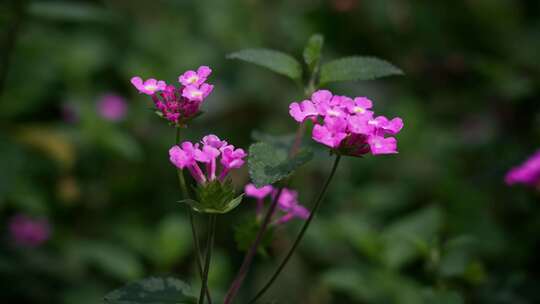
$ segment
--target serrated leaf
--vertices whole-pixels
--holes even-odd
[[[129,284],[108,294],[104,298],[104,302],[108,304],[191,304],[196,303],[197,298],[192,295],[190,286],[184,282],[178,279],[169,277],[168,278],[152,277],[137,281]]]
[[[293,57],[285,53],[279,51],[260,48],[262,49],[246,49],[226,55],[226,59],[237,59],[252,63],[269,69],[275,72],[289,77],[295,80],[300,79],[302,74],[302,68],[299,62]]]
[[[314,34],[309,39],[303,52],[303,57],[306,64],[309,67],[310,71],[313,71],[317,65],[321,57],[321,53],[324,42],[324,37],[319,34]]]
[[[282,149],[286,151],[290,150],[295,140],[295,133],[288,134],[284,135],[274,135],[268,134],[255,130],[251,134],[251,138],[256,141],[260,142],[264,142],[269,144],[277,148]]]
[[[256,187],[261,187],[265,185],[272,184],[285,178],[292,174],[297,168],[311,160],[313,156],[312,150],[306,148],[302,150],[293,157],[289,159],[287,151],[275,147],[267,143],[257,143],[250,146],[248,159],[249,173],[252,180]]]
[[[393,75],[402,75],[403,71],[398,68],[387,61],[372,57],[352,56],[334,60],[324,64],[321,69],[320,80],[321,84],[332,82],[363,80],[370,80]]]

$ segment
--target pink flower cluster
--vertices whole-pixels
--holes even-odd
[[[507,173],[505,178],[505,182],[509,185],[520,183],[533,186],[536,186],[540,184],[540,150],[538,150],[522,164],[513,168]]]
[[[242,167],[245,162],[245,158],[247,155],[244,150],[240,148],[236,149],[234,146],[229,144],[225,141],[220,139],[215,135],[211,134],[204,137],[200,143],[192,143],[188,141],[184,141],[180,146],[176,145],[169,150],[170,161],[178,168],[183,170],[187,168],[195,180],[199,183],[203,184],[209,181],[213,181],[217,179],[220,181],[224,181],[231,169],[236,169]],[[204,172],[201,168],[198,163],[204,164]],[[220,163],[222,168],[218,168]]]
[[[9,222],[9,230],[15,244],[20,246],[29,247],[36,247],[42,244],[49,239],[50,235],[50,229],[49,224],[46,220],[42,219],[36,219],[29,217],[25,215],[19,214],[11,218]]]
[[[278,225],[289,221],[294,218],[307,219],[310,213],[306,208],[299,204],[297,191],[284,188],[281,193],[278,199],[278,209],[283,212],[283,215],[278,219],[272,223]],[[257,200],[257,215],[258,217],[262,216],[264,205],[264,199],[268,196],[275,198],[278,190],[270,185],[268,185],[258,188],[253,184],[247,184],[244,190],[246,196],[256,198]]]
[[[310,100],[305,100],[299,103],[294,101],[289,107],[289,113],[296,121],[301,123],[308,119],[312,120],[315,124],[312,133],[312,139],[329,147],[335,152],[339,154],[354,156],[361,156],[368,153],[375,155],[397,153],[397,139],[391,136],[398,134],[403,126],[403,120],[398,117],[390,120],[383,116],[375,116],[372,110],[372,101],[364,97],[351,98],[346,96],[333,95],[329,90],[320,90],[313,93]]]
[[[137,89],[141,93],[150,95],[156,108],[165,119],[176,125],[183,125],[197,114],[203,101],[213,91],[213,85],[205,83],[212,71],[208,66],[201,66],[195,71],[190,70],[179,76],[178,81],[181,85],[178,88],[172,85],[168,85],[165,81],[151,78],[145,81],[139,76],[131,78],[131,82]]]

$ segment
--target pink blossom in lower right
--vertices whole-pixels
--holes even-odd
[[[310,212],[298,202],[298,192],[287,188],[283,188],[277,202],[277,206],[282,215],[272,221],[271,225],[279,225],[287,222],[295,218],[304,219],[308,219]],[[256,211],[258,220],[263,216],[264,200],[267,197],[274,199],[277,194],[278,190],[269,184],[258,189],[254,184],[246,184],[244,191],[246,196],[254,198],[257,200],[257,207]]]
[[[532,186],[540,185],[540,150],[538,150],[522,164],[518,166],[511,168],[505,176],[505,180],[506,184],[511,185],[520,183]]]
[[[375,116],[372,110],[372,101],[365,97],[352,98],[345,96],[333,95],[329,90],[320,90],[313,93],[310,100],[305,100],[299,103],[294,101],[289,107],[289,113],[297,122],[302,123],[306,120],[311,120],[315,123],[312,133],[312,139],[331,148],[333,153],[358,157],[369,153],[376,155],[397,153],[397,141],[394,135],[398,134],[403,127],[403,120],[398,117],[389,119],[384,116]]]

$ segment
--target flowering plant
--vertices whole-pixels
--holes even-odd
[[[161,80],[132,77],[131,82],[139,92],[150,96],[154,104],[156,113],[176,129],[176,142],[169,150],[169,160],[177,170],[179,184],[184,197],[180,202],[188,204],[198,273],[201,279],[201,287],[198,296],[192,294],[186,284],[176,279],[165,279],[153,278],[133,283],[106,296],[105,300],[112,303],[143,303],[147,298],[164,299],[163,303],[212,303],[212,296],[208,284],[208,277],[218,215],[229,212],[240,204],[244,196],[254,199],[256,203],[253,230],[247,233],[239,228],[236,240],[246,246],[237,246],[246,251],[244,259],[223,300],[225,304],[233,303],[252,265],[255,255],[260,252],[273,228],[280,227],[294,219],[302,221],[302,227],[293,244],[276,270],[257,294],[249,303],[255,303],[268,290],[284,268],[300,243],[320,205],[343,156],[359,157],[369,155],[397,154],[397,135],[403,127],[403,120],[398,117],[391,119],[374,114],[372,101],[366,97],[350,97],[334,94],[328,90],[317,90],[329,82],[373,79],[402,73],[399,69],[385,61],[370,57],[348,57],[321,64],[322,36],[315,35],[309,40],[304,52],[305,72],[300,63],[291,56],[277,51],[264,49],[250,49],[230,54],[227,58],[238,59],[259,65],[290,78],[298,84],[303,84],[306,100],[289,104],[289,114],[298,124],[296,135],[282,146],[270,137],[251,145],[248,152],[233,145],[213,134],[206,135],[198,142],[180,141],[180,129],[185,127],[201,113],[200,108],[214,87],[206,82],[212,71],[206,65],[186,72],[178,77],[179,86],[175,87]],[[313,155],[308,146],[302,145],[302,138],[310,121],[313,125],[310,138],[329,149],[331,155],[335,155],[332,168],[318,195],[309,209],[299,203],[299,192],[289,186],[294,172],[311,159]],[[247,163],[251,182],[244,185],[244,193],[237,196],[230,172],[240,170]],[[194,213],[208,217],[207,238],[203,257]],[[186,171],[191,178],[186,180]]]

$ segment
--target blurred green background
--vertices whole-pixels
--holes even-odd
[[[186,208],[176,203],[180,195],[167,151],[174,142],[174,131],[152,113],[150,100],[138,94],[128,81],[134,74],[173,82],[185,70],[208,64],[214,71],[209,81],[216,87],[202,108],[206,113],[192,124],[184,136],[193,141],[211,132],[242,148],[249,146],[253,129],[276,135],[294,133],[295,123],[288,115],[288,103],[302,98],[302,92],[286,78],[245,63],[224,59],[227,53],[249,47],[274,48],[300,57],[304,45],[313,32],[325,35],[323,61],[347,55],[371,55],[386,59],[403,69],[407,76],[330,86],[337,94],[371,97],[379,114],[403,117],[406,128],[398,135],[400,155],[345,159],[318,215],[299,251],[265,299],[281,303],[490,303],[540,303],[540,265],[537,258],[540,247],[540,208],[536,189],[505,186],[504,173],[536,150],[540,133],[539,101],[540,83],[540,2],[504,0],[448,1],[363,0],[300,0],[278,1],[246,0],[165,0],[39,1],[3,0],[0,4],[0,232],[0,300],[4,303],[100,303],[104,294],[126,282],[151,275],[171,274],[197,284]],[[234,241],[234,226],[254,215],[254,202],[246,200],[237,210],[219,219],[216,253],[210,283],[215,299],[222,297],[243,258]],[[264,282],[293,240],[301,223],[296,220],[278,230],[268,257],[258,257],[238,300],[244,303]],[[15,246],[8,228],[9,219],[16,213],[49,220],[52,238],[37,248]],[[309,205],[330,167],[330,158],[322,152],[292,180],[302,203]],[[117,122],[104,119],[97,111],[97,102],[105,94],[118,94],[128,101],[127,117]],[[249,180],[245,169],[233,177],[239,189]]]

